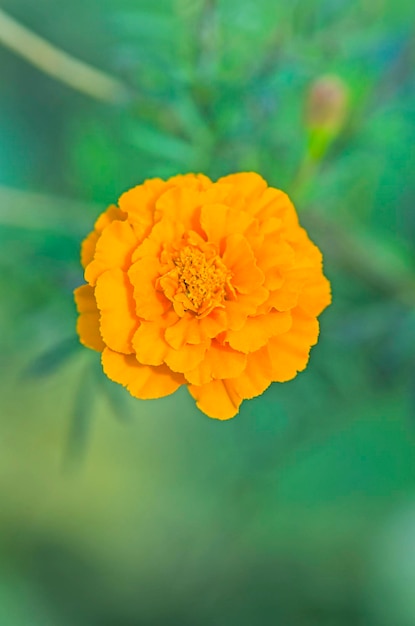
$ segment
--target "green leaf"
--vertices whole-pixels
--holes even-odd
[[[183,139],[167,134],[157,129],[141,123],[136,123],[132,129],[129,137],[131,144],[140,150],[156,157],[162,158],[190,168],[195,158],[195,148],[189,143]]]
[[[115,25],[119,27],[123,32],[123,36],[133,36],[135,41],[139,38],[142,44],[142,38],[160,42],[160,40],[167,41],[171,39],[174,29],[175,22],[172,15],[157,11],[141,10],[118,13],[113,18]]]
[[[81,371],[81,375],[78,388],[75,397],[71,415],[71,419],[63,461],[64,469],[69,470],[76,469],[82,463],[88,446],[90,426],[93,413],[94,403],[96,392],[96,386],[93,378],[91,374],[91,363],[88,363],[85,369]]]
[[[132,398],[125,388],[109,379],[103,373],[101,368],[97,368],[93,370],[96,375],[95,380],[102,391],[104,397],[115,417],[121,421],[125,422],[131,420],[130,402]]]
[[[67,360],[77,352],[80,351],[81,347],[77,338],[78,337],[73,336],[58,343],[48,350],[36,357],[25,369],[22,374],[22,377],[30,379],[43,377],[54,374],[59,368],[66,364]]]

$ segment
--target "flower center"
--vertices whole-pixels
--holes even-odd
[[[231,274],[214,249],[208,246],[203,251],[198,247],[187,245],[178,252],[172,259],[174,268],[160,278],[160,285],[165,294],[172,302],[177,313],[182,316],[188,310],[192,311],[200,317],[204,317],[217,306],[224,306],[224,301],[229,293],[233,293],[230,281]]]
[[[193,310],[198,311],[207,300],[211,301],[213,299],[218,303],[223,301],[225,297],[225,286],[227,274],[226,268],[220,259],[216,256],[208,260],[204,253],[196,248],[186,246],[180,253],[176,261],[176,265],[178,269],[178,278],[180,286],[192,305]]]

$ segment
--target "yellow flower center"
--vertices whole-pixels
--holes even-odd
[[[187,311],[192,311],[200,317],[207,316],[216,306],[223,306],[227,295],[234,292],[230,283],[231,274],[221,259],[211,247],[207,247],[203,251],[198,247],[187,245],[178,252],[172,259],[175,267],[159,279],[160,285],[165,294],[172,302],[177,313],[182,316]]]
[[[180,253],[176,261],[176,265],[178,269],[178,276],[179,284],[188,299],[191,303],[194,311],[198,311],[207,300],[210,301],[214,300],[218,304],[224,300],[225,296],[225,287],[227,275],[227,270],[220,258],[216,256],[208,260],[204,253],[196,248],[186,246]]]

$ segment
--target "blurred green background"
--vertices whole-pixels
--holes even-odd
[[[0,626],[415,626],[415,211],[415,6],[412,0],[157,0],[36,0],[2,0],[0,15],[0,366]],[[238,417],[222,424],[199,413],[185,389],[161,401],[139,402],[101,375],[98,355],[77,346],[72,291],[82,280],[78,247],[99,213],[125,190],[149,177],[201,170],[214,178],[239,170],[254,170],[294,197],[302,222],[325,255],[325,270],[333,285],[333,305],[321,316],[321,337],[306,371],[289,383],[271,386],[261,397],[244,403]],[[334,106],[326,75],[346,108],[332,127],[322,113]]]

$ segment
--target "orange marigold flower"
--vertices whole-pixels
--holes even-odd
[[[133,396],[143,399],[164,397],[185,383],[201,411],[211,417],[228,420],[238,412],[242,400],[261,395],[272,381],[283,382],[289,380],[306,367],[311,346],[316,343],[319,332],[317,317],[330,302],[330,286],[322,271],[322,255],[299,224],[295,209],[285,193],[271,187],[256,173],[240,173],[223,177],[215,183],[202,174],[177,176],[167,180],[152,179],[124,193],[119,199],[118,207],[112,206],[98,218],[94,229],[83,242],[81,258],[87,283],[74,291],[79,314],[77,330],[83,345],[102,352],[102,368],[109,378],[125,386]]]

